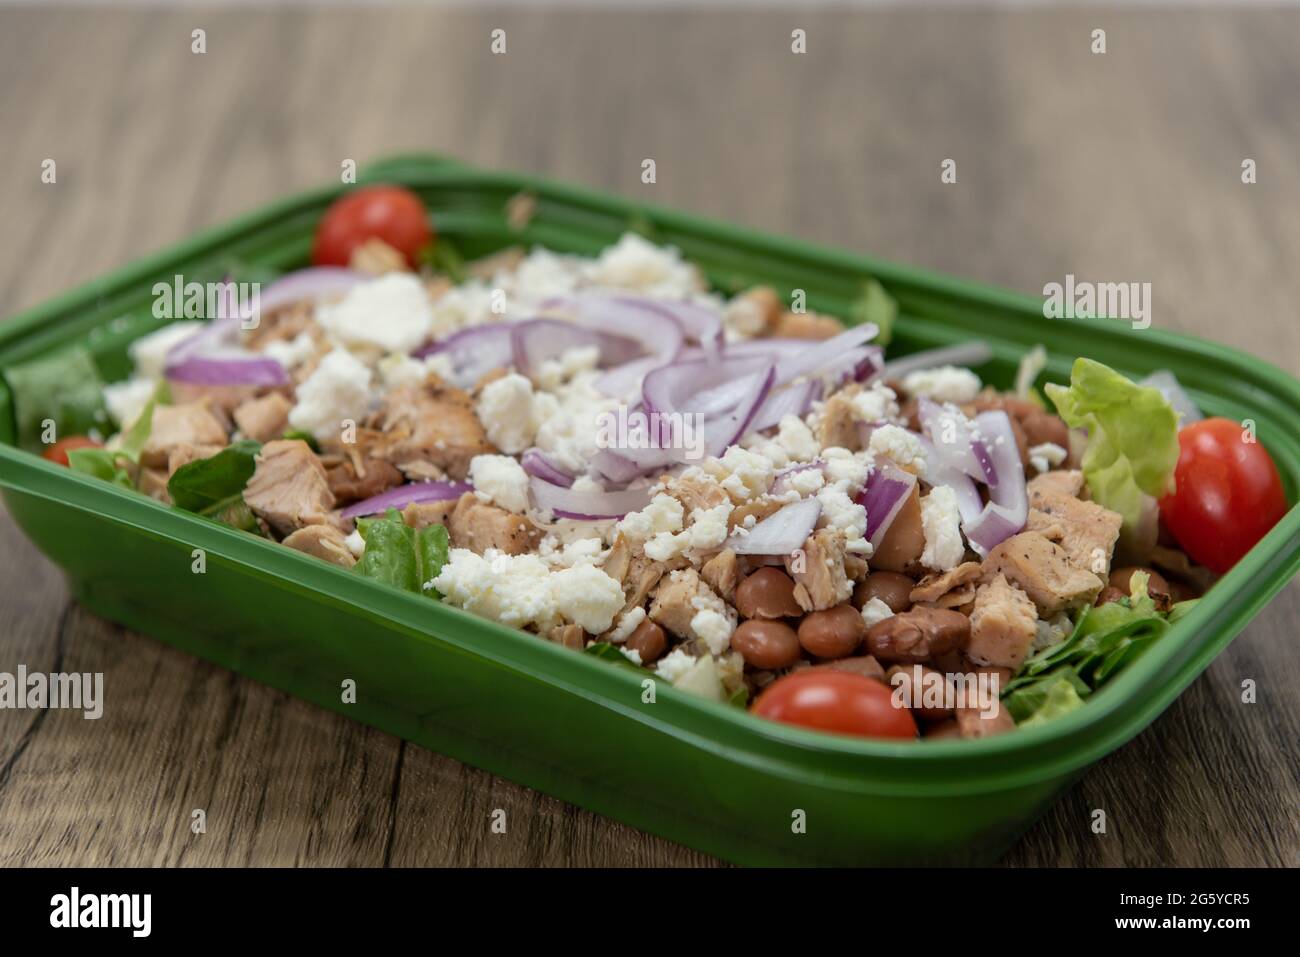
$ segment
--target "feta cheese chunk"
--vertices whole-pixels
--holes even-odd
[[[960,525],[961,518],[955,494],[949,486],[935,486],[928,495],[921,499],[922,525],[926,544],[920,560],[926,567],[941,571],[951,570],[963,561],[965,550]]]
[[[963,403],[972,401],[978,394],[982,386],[979,377],[968,369],[947,365],[929,369],[918,370],[907,374],[903,380],[903,387],[908,394],[914,397],[925,397],[941,402]]]
[[[103,395],[106,408],[113,419],[119,426],[125,427],[136,420],[158,387],[157,382],[152,379],[136,377],[124,381],[104,386]]]
[[[513,455],[519,454],[533,444],[536,435],[537,423],[534,417],[534,396],[532,384],[529,379],[517,373],[511,373],[492,381],[483,387],[479,394],[475,411],[487,434],[489,440],[503,452]]]
[[[470,460],[469,478],[479,499],[509,511],[522,514],[528,508],[529,477],[517,460],[509,456],[499,455],[479,455]]]
[[[585,564],[551,573],[551,584],[558,612],[566,619],[580,626],[588,633],[599,634],[608,630],[626,602],[621,584],[596,566]]]
[[[918,436],[906,429],[893,425],[884,425],[872,430],[869,446],[871,455],[887,457],[900,467],[921,476],[925,475],[925,452]]]
[[[317,310],[317,318],[321,326],[340,342],[349,345],[377,345],[387,352],[407,353],[423,343],[431,334],[433,327],[433,314],[424,285],[414,273],[394,272],[355,286],[339,302],[320,305]]]
[[[1030,463],[1035,470],[1040,473],[1046,472],[1063,463],[1068,455],[1067,450],[1057,444],[1049,442],[1030,447],[1029,452]]]
[[[194,335],[205,324],[201,321],[188,320],[171,323],[137,339],[128,346],[128,353],[134,363],[137,377],[156,380],[163,378],[168,352],[176,345]]]
[[[326,440],[337,436],[347,421],[358,422],[367,414],[371,400],[371,371],[347,350],[336,348],[325,356],[310,376],[297,387],[297,403],[289,412],[289,423],[293,428],[308,432],[319,440]]]
[[[865,625],[869,628],[883,620],[893,617],[894,613],[888,604],[877,597],[872,597],[862,606],[861,613]]]

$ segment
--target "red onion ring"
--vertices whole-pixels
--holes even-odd
[[[726,547],[738,554],[778,555],[785,556],[802,547],[812,533],[821,514],[820,502],[813,496],[787,505],[746,531],[739,528],[727,539]]]
[[[384,512],[391,508],[402,509],[411,504],[445,501],[458,498],[465,493],[473,490],[471,485],[465,483],[442,481],[428,481],[411,483],[388,490],[376,496],[354,504],[342,510],[341,515],[348,518],[365,516]]]

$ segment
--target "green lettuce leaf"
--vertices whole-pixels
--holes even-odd
[[[1138,385],[1106,365],[1081,357],[1073,364],[1070,387],[1048,384],[1045,391],[1068,426],[1086,429],[1090,437],[1082,461],[1082,470],[1094,500],[1123,516],[1125,534],[1137,534],[1144,512],[1144,496],[1158,498],[1173,490],[1173,473],[1179,457],[1178,416],[1159,390]]]
[[[425,590],[424,585],[440,573],[449,556],[449,539],[447,531],[442,525],[433,525],[417,530],[406,525],[397,509],[389,509],[385,516],[359,519],[356,525],[367,546],[356,568],[360,574],[407,591],[437,595],[434,589]]]
[[[135,484],[125,463],[136,465],[151,432],[155,400],[150,399],[129,430],[123,434],[121,443],[117,449],[97,448],[75,449],[68,452],[69,467],[74,471],[82,472],[123,487],[134,489]]]
[[[55,438],[87,434],[93,428],[107,423],[102,394],[104,385],[91,353],[83,347],[76,346],[7,367],[3,373],[11,393],[18,446],[38,452],[45,448],[46,420],[53,421]]]
[[[168,481],[168,492],[173,503],[182,509],[218,519],[234,506],[242,503],[243,492],[256,467],[255,458],[261,448],[260,443],[252,440],[240,440],[224,448],[212,456],[187,463],[176,470]],[[243,524],[241,512],[239,522],[233,523],[242,528]]]
[[[878,326],[879,332],[873,342],[883,347],[890,343],[898,311],[897,303],[876,279],[868,279],[863,283],[861,295],[850,304],[849,314],[853,324],[874,323]]]

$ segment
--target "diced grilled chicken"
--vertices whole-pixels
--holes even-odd
[[[282,544],[345,568],[351,568],[358,561],[347,546],[344,534],[332,525],[323,524],[307,525],[293,532],[283,540]]]
[[[1037,507],[1045,493],[1055,492],[1074,497],[1081,497],[1084,483],[1082,471],[1070,469],[1059,469],[1040,474],[1026,483],[1031,507]]]
[[[965,652],[970,661],[980,665],[1008,668],[1013,672],[1019,668],[1027,656],[1036,634],[1037,613],[1034,604],[1024,592],[1009,583],[1004,575],[998,574],[977,589],[971,620],[971,637]]]
[[[490,548],[512,555],[524,554],[535,549],[541,533],[526,517],[508,512],[495,506],[483,503],[473,492],[466,492],[457,502],[449,518],[448,527],[452,545],[459,548],[466,548],[480,554]]]
[[[167,464],[167,474],[168,478],[181,467],[191,462],[211,457],[219,452],[225,446],[219,445],[195,445],[183,443],[172,447],[169,454]]]
[[[444,501],[423,503],[413,503],[407,506],[402,512],[402,517],[405,524],[414,529],[418,530],[433,525],[447,525],[451,515],[457,504],[457,499],[449,499]]]
[[[711,588],[729,603],[734,603],[735,589],[739,579],[738,563],[736,553],[729,548],[722,551],[708,561],[704,563],[700,570],[701,575]]]
[[[346,504],[371,498],[390,488],[403,484],[404,478],[401,472],[392,464],[386,460],[374,458],[368,460],[358,456],[343,458],[340,462],[327,469],[327,480],[331,490],[339,504]]]
[[[799,606],[806,611],[824,610],[847,601],[852,593],[852,584],[844,570],[845,542],[843,534],[832,528],[825,528],[817,531],[805,541],[802,555],[787,556],[784,560],[785,567],[795,581],[794,597]]]
[[[1047,484],[1031,491],[1029,515],[1026,528],[1059,543],[1076,567],[1089,571],[1104,579],[1108,576],[1113,551],[1122,526],[1122,516],[1093,502],[1082,500]]]
[[[1077,567],[1071,560],[1067,552],[1037,532],[1028,531],[1008,538],[990,552],[983,564],[986,579],[990,580],[1000,573],[1026,593],[1036,606],[1040,617],[1048,618],[1067,608],[1092,601],[1104,585],[1102,580],[1092,573]]]
[[[452,479],[463,480],[468,473],[470,461],[474,456],[496,452],[474,412],[472,399],[465,391],[446,385],[423,384],[399,387],[387,395],[378,421],[386,436],[381,456],[396,464],[417,460],[426,461],[444,470]]]
[[[817,422],[817,437],[822,447],[839,447],[854,451],[861,450],[862,440],[851,398],[855,390],[845,387],[827,398]]]
[[[335,504],[334,497],[329,488],[324,468],[305,442],[298,440],[276,440],[264,445],[256,460],[256,469],[244,492],[244,498],[251,510],[282,536],[305,526],[326,523]]]
[[[283,435],[288,427],[288,414],[293,405],[282,393],[272,392],[263,396],[246,401],[237,407],[233,413],[234,423],[243,435],[258,442],[267,442]]]
[[[153,468],[168,468],[171,451],[179,445],[210,446],[223,447],[228,444],[227,432],[219,417],[214,413],[208,400],[176,405],[159,405],[154,408],[150,435],[140,455],[140,465]]]
[[[700,608],[696,604],[697,599],[713,603],[719,600],[693,567],[670,572],[655,588],[648,612],[649,618],[678,637],[686,639],[697,637],[691,627],[691,623]]]
[[[979,562],[965,562],[945,572],[928,574],[910,591],[909,600],[913,602],[935,602],[950,592],[978,579],[983,572]]]

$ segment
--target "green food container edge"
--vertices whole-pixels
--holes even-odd
[[[96,613],[267,684],[480,768],[727,860],[750,865],[984,864],[995,860],[1090,764],[1125,743],[1152,722],[1292,576],[1300,562],[1300,507],[1295,507],[1167,636],[1076,711],[1051,723],[984,740],[894,743],[819,734],[758,719],[739,708],[690,696],[637,673],[404,592],[59,466],[16,447],[11,394],[0,382],[0,486],[11,515],[33,542],[67,573],[76,598]],[[1155,329],[1137,332],[1114,320],[1043,319],[1042,300],[793,239],[779,238],[527,175],[481,170],[442,157],[409,154],[372,163],[359,181],[401,183],[424,197],[438,231],[472,257],[517,244],[591,255],[631,227],[679,249],[727,293],[758,283],[806,291],[808,308],[847,318],[866,278],[878,279],[900,304],[892,355],[975,338],[989,342],[995,358],[980,370],[986,380],[1008,387],[1021,354],[1040,341],[1050,350],[1042,381],[1066,381],[1072,359],[1084,354],[1135,376],[1170,368],[1206,413],[1251,421],[1281,470],[1290,502],[1300,486],[1300,381],[1265,363],[1230,348]],[[106,380],[127,375],[129,341],[162,324],[149,310],[153,282],[212,270],[227,258],[283,270],[305,264],[318,215],[346,186],[339,184],[278,201],[0,323],[0,370],[74,344],[87,346]],[[522,229],[508,223],[506,203],[522,191],[536,197],[535,214]],[[356,703],[344,703],[342,688],[355,681]]]

